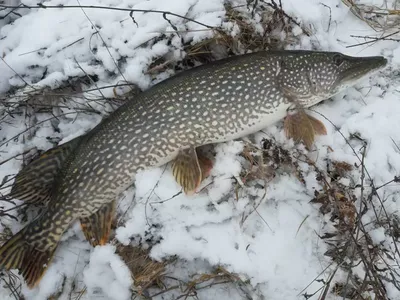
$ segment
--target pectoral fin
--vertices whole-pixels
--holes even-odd
[[[111,230],[111,225],[114,217],[115,211],[116,202],[115,200],[100,208],[97,212],[88,217],[84,218],[80,218],[81,227],[84,234],[86,238],[90,243],[94,247],[98,245],[104,245],[108,242]]]
[[[288,115],[285,119],[284,123],[284,127],[285,133],[288,138],[292,138],[296,142],[303,142],[308,150],[311,148],[314,142],[316,134],[320,135],[324,135],[327,133],[326,128],[322,122],[311,116],[307,114],[302,110],[292,115]]]
[[[47,151],[23,168],[17,175],[9,195],[10,197],[25,201],[31,204],[43,204],[48,201],[53,184],[56,176],[65,161],[79,143],[82,137],[78,137],[68,142]]]
[[[325,125],[319,120],[310,115],[306,114],[308,118],[311,123],[313,128],[316,135],[326,135],[327,133],[327,131]]]

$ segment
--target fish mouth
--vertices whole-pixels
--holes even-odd
[[[350,67],[346,71],[345,70],[337,81],[337,87],[339,88],[344,85],[352,85],[356,83],[360,80],[375,73],[380,70],[387,66],[388,60],[382,56],[372,56],[368,57],[346,57],[350,64]]]

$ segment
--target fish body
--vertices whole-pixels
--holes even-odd
[[[138,171],[163,165],[176,158],[181,151],[203,145],[236,139],[258,131],[284,118],[289,108],[296,106],[306,108],[334,95],[387,64],[383,57],[350,57],[339,53],[308,51],[268,51],[231,57],[182,72],[152,87],[120,107],[76,143],[58,171],[51,189],[51,196],[44,212],[3,245],[0,249],[0,264],[6,269],[19,268],[29,286],[34,286],[40,279],[52,257],[62,235],[75,220],[85,220],[85,224],[95,225],[104,221],[102,209],[114,201],[119,194],[129,187]],[[112,208],[105,210],[109,215]]]

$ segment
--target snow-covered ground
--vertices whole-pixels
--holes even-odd
[[[322,188],[314,168],[300,162],[306,185],[302,184],[294,174],[282,173],[262,187],[251,185],[240,188],[236,198],[237,178],[246,162],[241,155],[244,141],[233,141],[215,146],[216,160],[211,176],[203,184],[206,188],[195,197],[175,196],[180,191],[168,167],[150,170],[138,174],[135,184],[119,201],[118,212],[123,215],[115,237],[120,243],[152,247],[151,258],[162,260],[176,255],[180,260],[167,268],[171,275],[188,281],[191,274],[204,273],[219,265],[249,281],[251,299],[304,299],[303,293],[312,294],[324,285],[319,279],[327,281],[336,266],[325,253],[329,247],[318,237],[334,230],[328,215],[321,215],[318,204],[309,203],[316,191]],[[0,94],[27,84],[37,87],[58,87],[60,83],[72,77],[90,75],[98,77],[97,88],[128,81],[144,89],[171,75],[171,71],[163,72],[156,78],[143,74],[154,59],[164,56],[175,62],[184,58],[183,43],[194,43],[213,36],[213,31],[201,24],[188,21],[178,16],[135,12],[131,17],[127,11],[86,8],[16,9],[21,16],[11,14],[0,22]],[[352,36],[380,36],[367,23],[359,19],[340,0],[282,0],[283,10],[294,18],[311,34],[307,37],[300,28],[295,26],[293,31],[297,38],[290,48],[331,50],[359,56],[382,55],[389,59],[389,68],[315,108],[333,123],[316,114],[326,125],[329,134],[316,140],[316,152],[308,154],[320,170],[326,171],[326,159],[360,165],[362,142],[352,139],[350,147],[344,138],[356,133],[366,141],[365,166],[377,187],[400,175],[400,83],[396,71],[400,66],[400,44],[395,41],[381,41],[356,47],[347,47],[365,41]],[[30,291],[23,285],[23,292],[27,299],[44,299],[62,290],[61,299],[78,299],[71,289],[87,289],[80,299],[130,299],[132,282],[128,269],[111,244],[91,250],[77,224],[65,236],[53,262],[38,287]],[[27,128],[26,115],[14,115],[1,124],[0,162],[34,147],[44,150],[53,146],[49,137],[65,142],[93,127],[102,119],[99,115],[78,113],[61,106],[56,112],[59,116],[56,123],[43,121],[52,117],[50,113],[36,115],[36,122],[41,122],[28,140],[15,136]],[[221,26],[233,35],[241,33],[225,18],[224,0],[51,0],[43,5],[97,5],[105,7],[168,11],[210,26]],[[393,249],[393,241],[384,229],[375,224],[376,215],[372,210],[364,215],[363,220],[375,243]],[[233,287],[216,286],[198,291],[198,299],[244,299],[244,294]],[[398,184],[392,183],[378,190],[388,214],[399,214]],[[263,138],[273,138],[288,150],[295,146],[285,139],[281,122],[255,135],[256,143]],[[343,184],[355,189],[353,194],[358,198],[362,192],[359,186],[361,175],[360,168],[356,168]],[[21,166],[21,159],[12,159],[0,166],[0,177],[17,173]],[[393,285],[385,283],[388,297],[399,300],[400,292]],[[15,232],[22,226],[14,220],[5,217],[1,221]],[[93,101],[92,108],[103,113],[108,113],[112,107]],[[362,3],[393,7],[389,0],[364,0]],[[0,299],[14,299],[9,290],[0,284]],[[241,11],[247,11],[245,0],[231,0],[231,4]],[[174,299],[178,295],[173,291],[153,299]],[[104,96],[111,97],[115,94],[112,88],[101,90]],[[337,277],[346,283],[346,276],[338,271]],[[23,4],[34,5],[39,1],[27,0]],[[84,103],[87,99],[77,98],[73,103]],[[326,299],[342,299],[329,293]],[[363,271],[360,266],[356,271],[363,277]],[[319,299],[321,292],[310,298]]]

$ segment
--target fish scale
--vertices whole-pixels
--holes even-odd
[[[141,170],[160,166],[176,158],[181,151],[203,145],[222,142],[245,136],[268,126],[285,117],[288,109],[296,107],[306,108],[334,95],[361,78],[386,65],[386,59],[379,57],[350,57],[339,53],[308,51],[270,51],[236,56],[184,71],[156,85],[127,102],[80,139],[73,148],[57,172],[51,191],[51,198],[44,212],[14,236],[0,248],[0,264],[9,269],[14,267],[21,270],[29,286],[34,286],[40,279],[52,257],[62,235],[74,220],[80,219],[83,229],[92,228],[95,223],[111,219],[100,215],[90,218],[101,211],[103,206],[112,203],[134,180],[135,174]],[[94,232],[86,235],[98,240],[106,240]],[[25,247],[23,251],[14,251],[21,246]],[[29,257],[37,257],[34,263]],[[104,209],[109,214],[113,209]],[[98,231],[107,226],[100,225]]]

